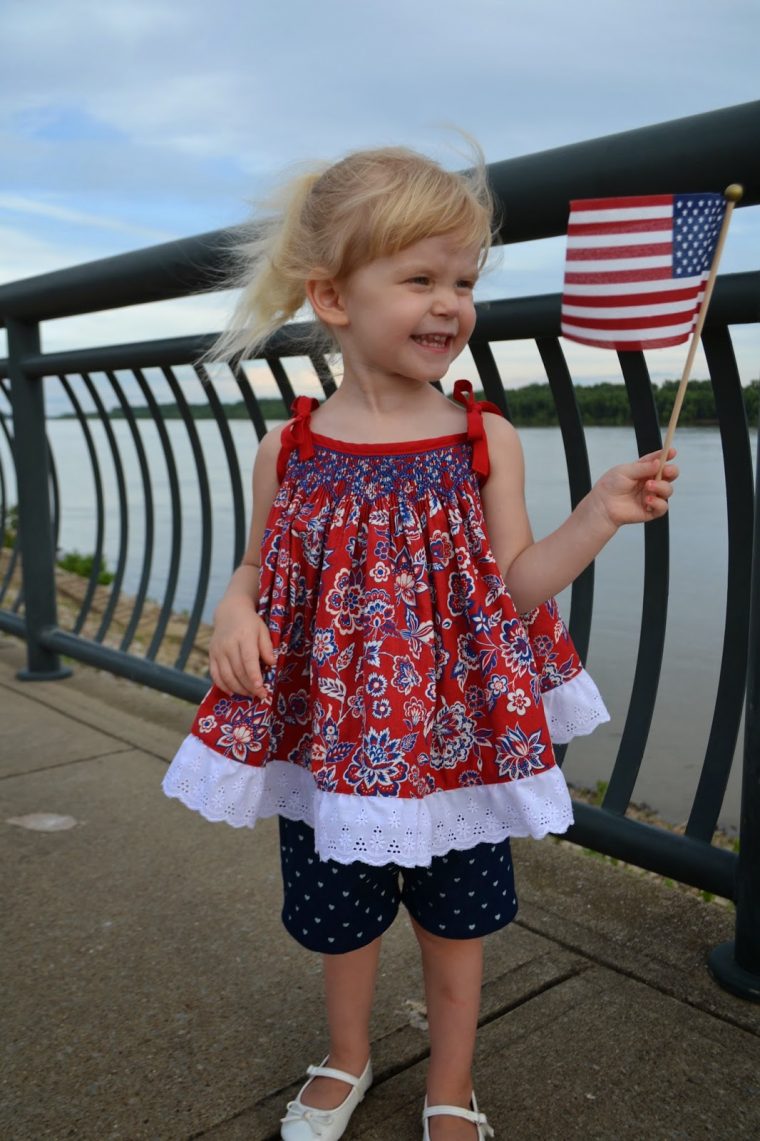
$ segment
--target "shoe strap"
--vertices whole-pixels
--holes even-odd
[[[466,1120],[485,1130],[486,1136],[494,1136],[493,1131],[488,1122],[485,1114],[460,1107],[445,1105],[424,1107],[423,1120],[435,1116],[452,1116]]]
[[[349,1084],[353,1087],[357,1086],[361,1080],[361,1076],[356,1076],[340,1070],[329,1067],[309,1065],[307,1068],[307,1073],[309,1077],[314,1077],[319,1076],[332,1078]]]

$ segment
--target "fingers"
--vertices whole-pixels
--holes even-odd
[[[259,654],[257,646],[246,644],[241,651],[241,661],[243,673],[247,682],[247,690],[252,696],[261,699],[267,696],[268,688],[264,682]]]
[[[678,471],[674,468],[675,474],[661,479],[648,479],[644,485],[644,506],[649,518],[659,518],[668,511],[668,500],[672,496],[674,489],[671,482],[677,477]]]
[[[234,621],[224,620],[218,624],[212,637],[209,652],[209,671],[214,684],[229,694],[247,695],[262,700],[270,697],[270,690],[264,679],[265,669],[274,664],[275,657],[269,632],[266,625],[258,615],[244,616],[242,621],[238,616]]]
[[[223,654],[209,656],[209,669],[211,677],[215,685],[228,694],[236,694],[250,695],[250,690],[245,676],[245,672],[241,667],[241,663],[233,661],[230,657]]]
[[[264,680],[259,655],[256,646],[247,645],[243,647],[237,645],[220,653],[211,653],[209,663],[211,677],[215,684],[226,693],[246,695],[261,699],[267,698],[269,690]],[[265,664],[274,664],[270,641],[269,646],[270,661],[263,660]]]
[[[642,459],[650,469],[654,470],[656,477],[660,480],[665,479],[671,482],[677,478],[679,474],[679,470],[678,466],[670,462],[676,454],[675,449],[669,449],[667,461],[664,460],[662,451],[655,453],[650,457],[642,457]]]
[[[269,631],[266,626],[262,623],[260,627],[258,643],[259,652],[259,656],[266,666],[273,666],[275,659]]]
[[[650,462],[655,461],[660,462],[662,458],[662,449],[643,455],[639,458],[639,462]],[[677,453],[675,448],[671,447],[668,452],[667,460],[673,459]]]
[[[663,479],[659,480],[651,479],[646,481],[644,487],[647,498],[658,498],[669,499],[672,495],[674,490],[671,479]]]
[[[631,463],[619,465],[618,471],[624,476],[633,481],[651,480],[658,475],[661,453],[654,453],[650,456],[645,456]],[[678,478],[680,471],[677,465],[667,462],[660,478],[656,481],[658,485],[664,482],[671,483]],[[669,454],[671,458],[676,452],[672,448]]]

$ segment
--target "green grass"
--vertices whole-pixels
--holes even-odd
[[[75,550],[64,554],[57,561],[57,565],[62,569],[73,573],[85,578],[90,578],[93,572],[95,558],[93,554],[82,554]],[[105,560],[101,559],[99,571],[97,577],[97,582],[102,585],[109,585],[115,577],[107,568]]]
[[[604,780],[597,780],[594,791],[591,795],[591,803],[596,806],[600,806],[602,805],[608,789],[608,782]]]

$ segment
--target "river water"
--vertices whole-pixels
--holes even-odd
[[[725,500],[720,440],[716,428],[683,428],[676,437],[681,473],[671,511],[671,575],[666,647],[657,705],[645,759],[633,797],[674,822],[685,821],[697,782],[709,732],[720,661],[724,615],[727,554]],[[594,620],[587,666],[601,688],[612,717],[611,723],[569,746],[564,772],[570,781],[588,787],[608,779],[622,731],[633,679],[640,624],[643,562],[643,527],[624,528],[597,559]],[[94,486],[80,427],[72,420],[53,420],[48,431],[58,467],[62,503],[61,550],[94,550]],[[526,458],[528,509],[538,538],[560,524],[569,508],[563,450],[558,429],[529,427],[520,431]],[[214,549],[211,580],[205,616],[209,616],[231,573],[232,513],[228,477],[216,427],[210,420],[196,422],[209,466],[213,512]],[[200,534],[197,479],[185,431],[180,421],[167,422],[178,464],[183,511],[183,542],[176,611],[191,607],[195,592]],[[149,459],[156,511],[156,548],[149,594],[161,598],[167,565],[171,521],[168,482],[155,427],[148,421],[139,421]],[[130,506],[130,541],[124,589],[128,594],[136,589],[142,558],[144,506],[138,468],[126,423],[117,420],[112,423],[124,457]],[[593,479],[613,464],[636,456],[633,432],[627,428],[589,428],[586,433]],[[256,437],[248,421],[233,421],[231,428],[246,486],[256,450]],[[89,422],[102,463],[106,503],[117,504],[115,478],[101,425]],[[736,762],[719,823],[730,831],[738,826],[740,765]],[[105,552],[111,569],[118,550],[118,521],[115,510],[106,520]],[[560,599],[567,613],[569,594]]]

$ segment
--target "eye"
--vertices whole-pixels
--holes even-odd
[[[422,285],[426,285],[430,284],[430,276],[423,274],[419,274],[413,276],[408,279],[409,283]]]
[[[470,291],[474,290],[476,283],[476,278],[464,278],[457,281],[457,288],[465,290]]]

